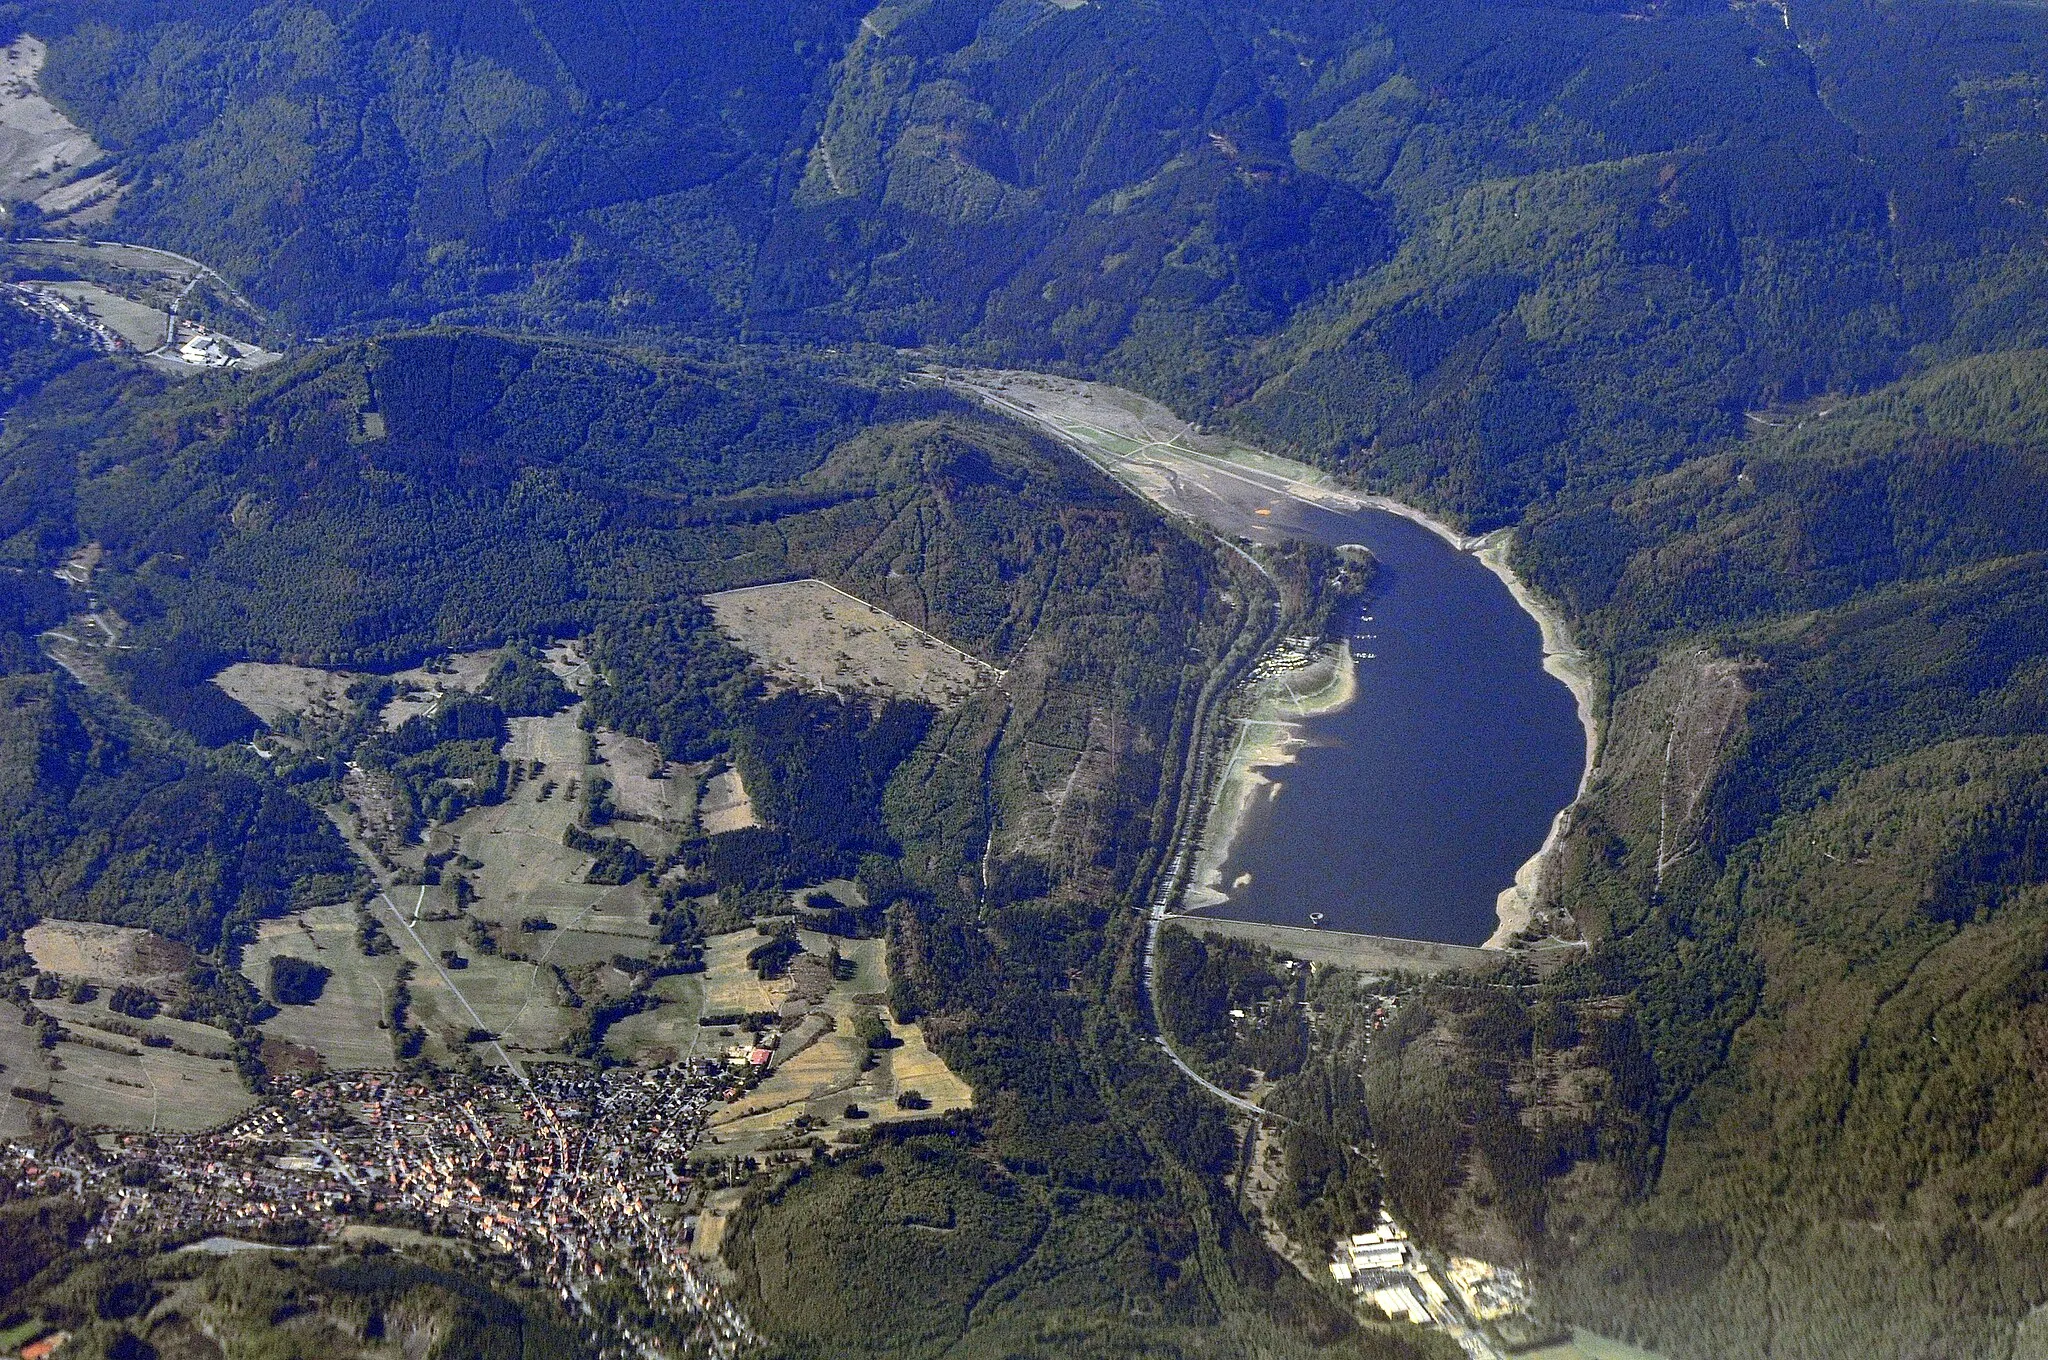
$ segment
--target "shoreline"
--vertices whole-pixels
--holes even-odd
[[[1357,664],[1347,640],[1338,643],[1334,654],[1291,672],[1296,675],[1327,663],[1333,672],[1323,686],[1304,695],[1286,683],[1290,672],[1281,672],[1259,681],[1261,691],[1245,715],[1237,719],[1238,737],[1224,765],[1206,817],[1192,874],[1183,899],[1183,911],[1202,911],[1230,900],[1222,884],[1222,870],[1255,800],[1263,793],[1268,800],[1277,797],[1284,783],[1263,772],[1291,765],[1307,742],[1300,721],[1342,711],[1356,701],[1359,691]],[[1252,738],[1253,728],[1267,729],[1260,737]]]
[[[1377,509],[1420,525],[1460,552],[1472,555],[1506,587],[1516,604],[1537,623],[1541,639],[1543,670],[1570,690],[1585,739],[1584,763],[1572,801],[1554,815],[1543,843],[1517,870],[1512,883],[1495,899],[1496,928],[1480,948],[1505,951],[1515,934],[1529,926],[1542,879],[1570,825],[1571,815],[1593,780],[1599,751],[1599,724],[1594,708],[1595,691],[1591,669],[1562,612],[1514,572],[1506,553],[1513,529],[1502,529],[1478,536],[1466,536],[1417,507],[1383,495],[1352,492],[1332,484],[1320,470],[1301,465],[1308,476],[1292,478],[1304,499],[1341,500],[1359,508]],[[1203,911],[1229,900],[1206,873],[1190,888],[1188,911]],[[1225,851],[1237,832],[1243,811],[1227,814],[1220,795],[1210,815],[1226,814]],[[1257,455],[1247,463],[1286,462],[1276,455],[1246,450]],[[1213,876],[1220,877],[1220,861]]]
[[[931,375],[1011,415],[1041,426],[1137,495],[1188,519],[1200,517],[1171,503],[1170,487],[1149,485],[1134,468],[1180,457],[1309,504],[1334,509],[1375,509],[1415,522],[1460,552],[1474,555],[1508,590],[1515,603],[1539,625],[1544,671],[1570,690],[1585,737],[1585,758],[1573,800],[1554,816],[1544,841],[1495,900],[1496,928],[1481,947],[1504,950],[1515,934],[1529,926],[1542,880],[1595,773],[1601,745],[1592,669],[1561,610],[1518,576],[1506,560],[1512,528],[1469,537],[1417,507],[1388,496],[1349,489],[1323,469],[1222,436],[1207,434],[1146,397],[1102,384],[1024,371],[939,369]],[[1220,884],[1220,870],[1257,788],[1269,784],[1256,770],[1290,764],[1303,739],[1298,732],[1268,740],[1247,754],[1243,730],[1205,811],[1201,846],[1187,891],[1188,911],[1202,911],[1229,901]],[[1084,404],[1078,413],[1010,397],[1012,383],[1042,393],[1078,395]],[[1126,450],[1101,441],[1104,436],[1136,447]]]
[[[1543,877],[1570,826],[1572,813],[1585,795],[1594,777],[1599,751],[1598,719],[1594,711],[1594,679],[1585,653],[1576,646],[1564,616],[1520,578],[1506,559],[1511,530],[1499,530],[1478,540],[1470,550],[1507,588],[1517,604],[1537,622],[1542,636],[1543,668],[1571,691],[1585,738],[1584,766],[1572,800],[1554,816],[1543,844],[1517,871],[1513,882],[1496,900],[1497,928],[1482,947],[1504,949],[1515,934],[1529,926]]]

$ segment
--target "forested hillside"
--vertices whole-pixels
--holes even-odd
[[[1595,945],[1590,959],[1527,994],[1508,1022],[1449,988],[1404,1024],[1404,1082],[1460,1092],[1457,1149],[1396,1176],[1396,1196],[1457,1232],[1459,1186],[1515,1186],[1511,1215],[1573,1316],[1680,1355],[2031,1354],[2027,1317],[2048,1295],[2032,1223],[2047,1162],[2039,1065],[2044,805],[2039,784],[2048,749],[2048,558],[2043,557],[2042,355],[2018,351],[1945,364],[1859,399],[1808,412],[1619,494],[1562,501],[1533,515],[1518,548],[1525,571],[1580,612],[1582,634],[1606,659],[1610,715],[1600,773],[1574,821],[1556,891]],[[1504,1090],[1526,1134],[1488,1141]],[[1462,1035],[1462,1047],[1416,1044],[1432,1033]]]
[[[50,39],[45,89],[107,149],[126,187],[108,232],[196,253],[271,311],[278,338],[339,337],[261,375],[163,376],[83,356],[18,319],[0,330],[0,653],[6,668],[10,907],[144,919],[218,951],[333,853],[279,780],[240,758],[206,674],[239,656],[388,669],[461,646],[584,635],[605,678],[592,715],[684,759],[731,750],[778,818],[702,866],[760,893],[817,869],[854,874],[890,912],[895,1005],[977,1089],[972,1124],[911,1132],[756,1198],[735,1226],[735,1267],[768,1328],[797,1353],[1066,1350],[1390,1354],[1266,1253],[1219,1185],[1228,1128],[1140,1039],[1134,932],[1199,692],[1266,618],[1261,587],[1051,447],[921,387],[869,341],[1123,380],[1202,422],[1419,502],[1471,529],[1516,525],[1515,564],[1568,612],[1600,675],[1603,756],[1547,887],[1593,948],[1540,988],[1438,984],[1373,1049],[1364,1083],[1395,1204],[1449,1243],[1483,1214],[1525,1250],[1563,1314],[1688,1358],[2038,1354],[2048,1268],[2040,1243],[2048,729],[2048,16],[2029,6],[1824,0],[1808,4],[933,0],[880,3],[93,3],[0,6],[0,25]],[[697,596],[798,573],[824,576],[1008,670],[1004,685],[950,710],[857,720],[833,700],[763,702]],[[87,541],[106,552],[97,587],[136,645],[97,694],[54,671],[33,640],[77,605],[49,573]],[[307,860],[238,858],[250,833]],[[1062,786],[1060,836],[1032,820]],[[944,1282],[913,1309],[901,1280]]]
[[[2035,92],[2048,26],[2030,10],[1922,6],[1426,5],[905,0],[868,9],[792,0],[735,9],[680,4],[592,22],[576,5],[350,6],[308,3],[87,7],[46,0],[10,12],[54,43],[44,85],[111,153],[128,185],[114,229],[197,253],[275,310],[281,334],[437,318],[582,330],[951,345],[985,359],[1111,375],[1273,446],[1333,464],[1480,526],[1511,522],[1528,504],[1662,470],[1744,430],[1745,412],[1879,385],[1928,360],[2038,341],[2043,191]]]
[[[2038,328],[2039,202],[2032,87],[2044,33],[2037,15],[1998,7],[1625,5],[1196,3],[909,0],[869,8],[794,0],[740,7],[668,4],[600,20],[573,4],[354,7],[306,2],[85,7],[47,0],[12,11],[53,43],[46,87],[112,154],[129,186],[114,227],[209,259],[300,334],[383,320],[470,319],[561,327],[954,344],[1002,362],[1095,369],[1485,523],[1572,482],[1623,476],[1683,458],[1698,441],[1738,432],[1745,408],[1885,381],[1922,349],[1982,350]]]
[[[855,876],[889,927],[896,1016],[922,1019],[931,1043],[977,1092],[973,1118],[895,1128],[870,1156],[817,1167],[751,1208],[731,1253],[763,1326],[796,1351],[843,1354],[854,1335],[880,1355],[954,1344],[994,1355],[1058,1312],[1070,1334],[1109,1351],[1133,1345],[1134,1314],[1167,1328],[1185,1354],[1224,1354],[1277,1308],[1276,1354],[1411,1354],[1394,1335],[1368,1333],[1269,1255],[1214,1178],[1236,1152],[1220,1110],[1188,1101],[1167,1062],[1142,1036],[1131,970],[1142,894],[1164,833],[1197,696],[1226,652],[1242,665],[1271,615],[1254,575],[1235,580],[1206,549],[1076,459],[933,388],[844,361],[752,354],[686,360],[445,330],[340,346],[254,381],[230,377],[171,386],[138,369],[98,364],[52,384],[11,419],[0,459],[52,491],[6,526],[23,581],[39,579],[83,541],[101,546],[93,584],[136,655],[204,661],[113,669],[111,689],[194,743],[222,739],[194,715],[210,669],[243,656],[390,669],[427,654],[509,640],[585,636],[604,682],[590,701],[591,719],[648,738],[679,759],[725,750],[744,768],[768,825],[684,847],[684,869],[750,908],[829,875]],[[1005,666],[1004,682],[947,711],[763,691],[697,599],[705,590],[809,574],[823,575]],[[495,700],[478,699],[356,745],[359,761],[425,750],[503,722]],[[52,761],[20,769],[24,804],[61,802],[93,729],[59,732],[42,723]],[[303,819],[335,775],[325,762],[282,761],[250,786]],[[985,1301],[950,1311],[877,1284],[912,1265]],[[119,699],[43,674],[35,691],[83,723]],[[84,820],[107,800],[78,793],[64,841],[75,853],[120,829]],[[931,1211],[987,1224],[987,1232],[898,1240]],[[1064,834],[1031,835],[1029,817],[1055,790]],[[224,749],[169,787],[201,797],[200,769],[250,763]],[[268,842],[221,819],[219,833],[274,866]],[[149,923],[202,944],[202,926],[158,912]],[[817,1230],[825,1212],[867,1225],[857,1235]],[[246,885],[237,911],[272,909]]]

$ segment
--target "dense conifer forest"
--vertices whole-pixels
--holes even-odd
[[[913,380],[925,355],[1120,381],[1202,423],[1512,540],[1516,568],[1566,613],[1596,672],[1602,758],[1545,889],[1590,947],[1554,976],[1439,980],[1367,1047],[1238,1034],[1224,1018],[1290,993],[1264,958],[1167,936],[1162,1021],[1213,1078],[1280,1075],[1273,1108],[1294,1112],[1281,1219],[1309,1238],[1385,1199],[1428,1234],[1505,1233],[1563,1317],[1682,1356],[2023,1355],[2042,1345],[2043,969],[2048,966],[2048,293],[2047,18],[2002,4],[1415,3],[667,0],[615,12],[559,3],[26,3],[0,5],[0,29],[50,43],[44,90],[97,141],[126,188],[103,232],[200,256],[264,308],[280,366],[173,380],[0,308],[0,971],[25,978],[19,931],[39,914],[146,925],[194,948],[195,991],[242,1038],[266,1002],[229,966],[261,918],[361,890],[355,859],[316,808],[340,771],[258,758],[251,719],[206,680],[230,660],[295,661],[382,674],[464,647],[515,646],[481,699],[350,749],[397,776],[416,820],[493,793],[499,724],[564,702],[526,648],[581,636],[602,676],[590,715],[679,761],[730,757],[769,813],[765,826],[689,846],[686,867],[748,904],[827,874],[855,879],[890,941],[895,1015],[918,1018],[978,1097],[974,1115],[907,1126],[755,1195],[733,1226],[733,1268],[760,1323],[794,1354],[1412,1354],[1433,1344],[1361,1324],[1267,1249],[1228,1187],[1239,1144],[1149,1040],[1137,947],[1203,685],[1243,662],[1272,617],[1264,581],[1050,444]],[[698,599],[708,591],[807,574],[832,580],[1009,672],[956,708],[766,695]],[[103,550],[93,587],[129,632],[103,674],[73,675],[38,641],[82,603],[53,573],[87,542]],[[1067,837],[991,856],[990,828],[1021,815],[1051,750],[1107,752]],[[1278,557],[1287,625],[1319,631],[1333,606],[1329,561]],[[555,1353],[552,1324],[495,1295],[470,1305]]]

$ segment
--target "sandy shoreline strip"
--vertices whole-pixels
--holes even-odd
[[[1555,815],[1543,845],[1517,871],[1513,884],[1500,894],[1496,904],[1497,928],[1484,944],[1489,948],[1505,948],[1513,935],[1529,926],[1544,872],[1555,855],[1574,810],[1593,778],[1598,756],[1599,731],[1594,706],[1593,673],[1587,657],[1575,644],[1563,614],[1520,579],[1506,559],[1512,531],[1500,530],[1479,541],[1470,551],[1503,582],[1519,606],[1537,621],[1542,637],[1544,669],[1571,690],[1586,743],[1581,777],[1572,802]]]
[[[1228,901],[1221,872],[1249,811],[1258,797],[1277,798],[1283,783],[1264,772],[1292,764],[1307,740],[1300,720],[1343,711],[1356,701],[1359,691],[1357,661],[1345,640],[1331,654],[1299,669],[1270,676],[1260,682],[1260,693],[1249,712],[1238,722],[1238,738],[1225,765],[1208,815],[1192,880],[1186,892],[1183,910],[1197,911]],[[1302,691],[1299,682],[1317,683],[1316,671],[1327,669],[1330,673],[1313,690]]]

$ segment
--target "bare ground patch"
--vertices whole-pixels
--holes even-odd
[[[40,970],[71,978],[82,978],[107,985],[164,983],[177,979],[189,964],[192,955],[186,947],[142,929],[93,923],[51,920],[38,923],[25,932],[24,942]]]
[[[354,673],[275,663],[237,662],[214,677],[211,682],[270,726],[287,716],[319,718],[342,716],[348,688],[361,677]]]
[[[786,685],[830,693],[882,695],[920,699],[945,708],[957,704],[982,683],[1000,676],[1002,672],[927,632],[820,580],[809,579],[726,591],[704,597],[722,629],[774,679]]]

